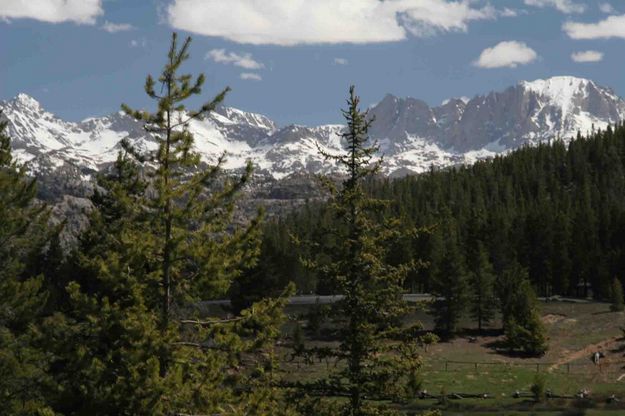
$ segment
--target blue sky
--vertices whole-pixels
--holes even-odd
[[[625,97],[625,2],[618,0],[605,1],[573,0],[287,0],[0,0],[0,99],[9,99],[21,91],[33,96],[50,111],[63,118],[74,121],[117,111],[122,101],[135,107],[154,108],[142,91],[146,74],[157,74],[162,67],[172,31],[192,36],[191,57],[183,69],[191,73],[203,72],[208,78],[203,92],[206,99],[228,84],[233,90],[226,100],[228,106],[265,114],[281,124],[294,123],[309,125],[341,122],[340,112],[350,84],[354,83],[365,104],[374,104],[387,93],[418,98],[436,106],[446,98],[477,95],[509,86],[517,82],[559,75],[587,77]]]

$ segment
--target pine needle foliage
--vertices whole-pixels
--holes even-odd
[[[527,277],[527,272],[517,264],[512,266],[503,273],[497,282],[497,291],[500,303],[505,338],[505,342],[510,350],[533,356],[542,356],[548,350],[548,341],[545,328],[538,307],[537,296]]]
[[[81,238],[81,246],[73,258],[75,279],[68,285],[69,303],[66,313],[55,316],[55,332],[51,334],[56,351],[60,397],[55,406],[69,414],[146,414],[153,415],[196,414],[245,415],[289,414],[289,407],[276,405],[280,396],[272,384],[273,346],[283,319],[282,310],[291,288],[277,298],[260,300],[234,317],[214,316],[200,301],[225,297],[232,281],[245,268],[254,265],[259,251],[259,225],[261,214],[249,222],[236,224],[233,217],[237,198],[252,176],[250,164],[239,178],[228,177],[221,171],[226,155],[219,157],[215,165],[207,166],[194,150],[194,140],[188,125],[200,120],[221,104],[229,88],[223,90],[197,110],[186,110],[184,103],[190,96],[201,94],[204,76],[179,75],[179,68],[189,56],[190,37],[181,43],[174,33],[165,65],[157,80],[148,75],[144,91],[158,104],[154,113],[122,106],[126,113],[143,122],[157,146],[154,151],[136,149],[129,140],[123,143],[123,151],[109,174],[100,178],[98,189],[93,198],[95,209],[91,217],[91,227]]]
[[[435,298],[432,304],[432,312],[435,317],[436,329],[440,331],[447,337],[453,337],[458,330],[459,323],[466,311],[468,303],[470,290],[464,256],[462,254],[459,247],[458,238],[454,231],[453,220],[448,217],[443,226],[445,233],[442,253],[435,266],[436,270],[432,283],[431,292]]]
[[[395,219],[382,217],[386,202],[374,199],[365,194],[363,182],[378,172],[381,160],[374,161],[377,145],[369,145],[367,132],[373,121],[359,107],[360,100],[351,86],[346,108],[342,113],[348,123],[342,137],[346,145],[345,154],[334,155],[321,152],[325,157],[338,163],[346,171],[346,178],[338,188],[330,179],[321,178],[331,194],[329,205],[337,221],[332,230],[334,244],[319,248],[330,261],[322,263],[306,260],[307,266],[316,268],[328,285],[343,297],[332,305],[329,315],[337,329],[336,335],[341,345],[336,349],[313,349],[307,352],[334,362],[334,370],[326,378],[298,385],[305,394],[346,397],[348,402],[339,410],[336,402],[320,402],[305,411],[311,414],[341,414],[353,416],[391,414],[391,411],[375,404],[375,399],[398,399],[407,395],[410,387],[418,383],[418,373],[421,363],[415,339],[407,335],[399,320],[408,309],[401,296],[404,279],[411,265],[390,266],[385,260],[392,242],[403,235]]]
[[[625,310],[625,305],[623,291],[623,287],[620,280],[618,278],[614,278],[612,284],[611,297],[611,301],[610,310],[614,312],[619,312]]]
[[[484,245],[479,240],[476,244],[475,257],[472,262],[469,281],[470,283],[470,293],[469,307],[471,316],[478,326],[478,330],[482,331],[483,327],[491,322],[495,316],[496,306],[496,299],[494,293],[494,287],[496,276]]]
[[[46,377],[46,358],[41,349],[37,348],[38,328],[42,318],[41,314],[47,298],[43,276],[29,275],[28,265],[32,258],[41,254],[50,236],[48,225],[49,211],[45,206],[35,202],[36,188],[35,180],[26,177],[25,167],[14,160],[11,151],[10,137],[6,134],[7,122],[0,119],[0,415],[21,415],[44,414],[49,411],[44,402],[42,391]]]

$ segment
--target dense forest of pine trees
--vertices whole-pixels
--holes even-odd
[[[506,271],[519,265],[526,270],[528,279],[539,296],[565,295],[570,296],[592,296],[598,299],[610,299],[614,279],[623,279],[625,268],[625,126],[616,126],[584,138],[579,136],[569,144],[559,141],[534,147],[524,147],[508,155],[464,167],[431,171],[425,174],[397,179],[379,179],[368,182],[369,195],[392,201],[389,211],[401,218],[406,228],[423,228],[420,238],[406,240],[394,246],[387,260],[395,263],[412,259],[424,261],[428,265],[411,273],[406,280],[406,289],[413,292],[425,292],[458,297],[454,304],[466,304],[477,321],[487,322],[491,314],[488,307],[494,281]],[[273,271],[270,280],[279,286],[288,281],[295,281],[300,292],[328,293],[332,291],[316,272],[300,268],[297,258],[310,256],[310,252],[295,246],[290,236],[318,241],[326,239],[321,230],[331,228],[332,219],[323,203],[311,202],[296,212],[267,224],[264,231],[260,268]]]

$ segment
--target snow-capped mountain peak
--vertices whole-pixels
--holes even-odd
[[[232,124],[245,124],[267,130],[267,131],[272,132],[277,129],[277,125],[269,118],[261,114],[242,111],[231,107],[221,107],[213,114],[218,114],[222,115]]]
[[[519,83],[521,89],[530,92],[538,97],[538,108],[534,112],[532,120],[538,128],[535,132],[539,139],[545,138],[539,134],[541,130],[562,137],[571,136],[580,131],[585,134],[594,129],[604,128],[609,124],[620,122],[625,114],[625,104],[612,90],[599,86],[591,80],[569,76],[559,76],[551,78]]]
[[[558,76],[546,79],[539,79],[532,81],[522,81],[518,84],[540,95],[548,96],[557,101],[569,98],[574,94],[584,89],[589,85],[595,86],[594,82],[587,79],[570,76]]]
[[[564,139],[573,138],[578,130],[585,133],[625,119],[625,102],[610,90],[585,79],[572,77],[555,77],[544,80],[525,81],[500,92],[494,92],[470,99],[458,98],[447,100],[439,107],[431,107],[421,100],[387,95],[377,104],[370,108],[370,115],[376,118],[369,135],[378,141],[385,156],[385,173],[395,175],[428,170],[432,165],[440,167],[461,163],[468,163],[519,147],[558,137]],[[122,139],[128,139],[141,149],[153,149],[156,145],[154,138],[147,134],[139,122],[120,112],[103,117],[92,117],[79,122],[64,121],[48,112],[33,98],[25,94],[20,94],[11,100],[0,102],[3,117],[9,120],[9,132],[17,156],[28,163],[33,172],[47,174],[65,166],[72,166],[87,177],[115,159]],[[299,171],[316,172],[332,172],[338,169],[318,154],[318,146],[330,153],[341,152],[341,125],[326,125],[315,127],[291,125],[280,127],[267,116],[222,106],[203,120],[193,120],[190,127],[196,138],[196,149],[206,161],[212,162],[224,151],[228,153],[227,169],[235,169],[244,166],[247,160],[252,160],[260,171],[277,179]]]
[[[22,106],[28,108],[37,109],[41,108],[41,106],[39,102],[35,99],[27,94],[23,93],[19,93],[15,98],[13,101],[16,105]]]
[[[445,100],[440,106],[431,108],[418,100],[398,98],[388,95],[377,105],[370,110],[377,119],[371,131],[373,136],[395,142],[405,142],[408,137],[418,137],[430,143],[434,143],[444,149],[462,153],[467,152],[478,152],[482,149],[513,149],[524,144],[531,144],[555,138],[567,139],[575,136],[578,130],[585,134],[595,129],[602,129],[623,119],[625,115],[625,102],[610,89],[599,86],[591,80],[567,76],[561,76],[542,80],[524,81],[503,91],[474,97],[470,100],[462,99]]]
[[[562,109],[563,114],[566,114],[577,109],[577,101],[582,100],[587,97],[589,93],[588,89],[591,88],[597,89],[597,86],[592,81],[585,79],[568,76],[559,76],[546,79],[541,79],[530,82],[524,81],[519,84],[524,88],[538,95],[549,99],[551,105],[557,106]]]

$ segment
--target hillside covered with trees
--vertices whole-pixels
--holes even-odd
[[[406,278],[406,291],[437,293],[441,275],[453,272],[455,285],[476,285],[475,276],[487,269],[493,278],[518,265],[525,269],[532,284],[539,295],[593,296],[598,299],[609,299],[614,278],[622,279],[625,268],[625,127],[621,125],[583,137],[579,136],[568,144],[560,141],[520,149],[508,155],[466,166],[443,170],[432,170],[425,174],[397,179],[378,179],[369,181],[367,189],[372,196],[389,201],[387,210],[400,218],[406,228],[420,228],[419,235],[401,241],[390,251],[388,261],[397,264],[412,259],[425,263]],[[248,293],[256,285],[281,287],[288,281],[295,281],[300,292],[332,293],[332,288],[314,271],[302,269],[298,259],[314,254],[296,244],[299,239],[330,243],[333,220],[323,202],[311,202],[301,209],[265,225],[260,269],[266,278],[247,282]]]

